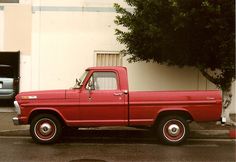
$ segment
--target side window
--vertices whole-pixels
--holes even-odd
[[[94,72],[90,78],[86,86],[86,89],[90,89],[88,88],[91,87],[91,89],[96,90],[117,90],[117,80],[116,73],[112,72]]]

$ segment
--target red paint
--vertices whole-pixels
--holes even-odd
[[[86,69],[89,71],[83,83],[83,85],[80,89],[62,90],[36,91],[28,92],[24,92],[17,95],[16,98],[21,108],[21,115],[18,116],[21,124],[29,124],[29,118],[32,113],[41,110],[53,112],[57,113],[64,121],[69,126],[85,127],[94,126],[134,126],[136,125],[151,126],[154,122],[160,113],[168,111],[182,111],[190,114],[195,121],[213,121],[220,120],[221,115],[222,99],[220,91],[151,91],[129,92],[128,84],[127,71],[125,67],[93,67]],[[93,72],[114,72],[117,77],[117,90],[91,90],[91,94],[86,88],[86,84],[88,83],[89,79]],[[37,98],[30,99],[26,99],[25,96],[37,96]],[[129,93],[125,93],[126,90]]]

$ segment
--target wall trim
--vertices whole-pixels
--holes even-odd
[[[75,6],[77,7],[73,6],[32,6],[32,10],[33,14],[35,12],[41,11],[56,12],[99,12],[112,13],[116,13],[116,11],[114,7],[83,7]],[[130,12],[134,9],[130,8],[125,8]]]
[[[114,8],[112,7],[74,7],[70,6],[66,7],[62,6],[32,6],[32,12],[42,11],[46,11],[61,12],[116,12]]]

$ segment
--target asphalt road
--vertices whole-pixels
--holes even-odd
[[[235,141],[229,140],[191,140],[180,146],[167,146],[143,140],[121,140],[117,141],[114,139],[110,140],[106,139],[80,139],[82,138],[74,139],[64,139],[59,143],[52,145],[41,145],[33,143],[30,137],[0,137],[0,161],[7,162],[25,162],[29,161],[40,162],[50,162],[54,161],[59,162],[133,162],[143,162],[166,161],[219,161],[236,162]]]

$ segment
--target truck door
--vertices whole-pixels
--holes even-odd
[[[115,71],[96,71],[92,72],[89,79],[84,87],[81,92],[80,98],[79,117],[80,125],[93,126],[126,125],[127,123],[127,105],[125,105],[125,100],[126,94],[120,90],[118,75]]]

